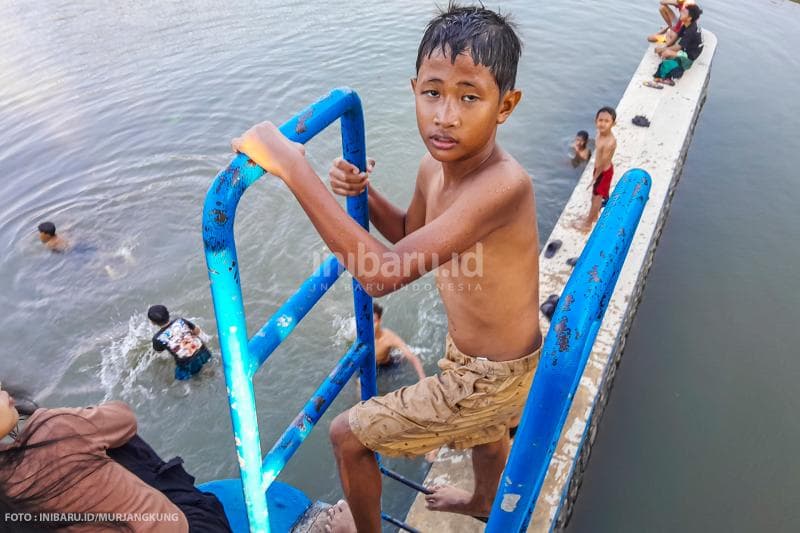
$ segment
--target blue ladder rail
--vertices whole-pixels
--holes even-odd
[[[622,176],[585,246],[572,274],[560,296],[542,349],[540,361],[497,493],[485,532],[490,533],[523,532],[527,529],[536,500],[541,490],[549,465],[604,315],[649,195],[651,179],[648,173],[640,169],[631,169]]]
[[[372,300],[356,279],[352,280],[357,339],[312,396],[268,453],[262,458],[253,384],[253,377],[264,362],[335,282],[344,269],[333,255],[329,256],[284,304],[272,316],[258,332],[248,340],[234,232],[234,223],[237,206],[246,189],[264,174],[264,170],[246,156],[239,153],[228,167],[217,175],[206,196],[203,215],[203,242],[219,336],[230,411],[241,480],[213,481],[202,486],[219,496],[235,531],[247,529],[257,533],[288,530],[311,504],[300,491],[275,481],[279,474],[356,370],[360,370],[362,400],[376,395],[376,376]],[[295,142],[305,143],[336,120],[341,119],[343,157],[362,171],[366,169],[365,133],[362,107],[358,95],[349,88],[338,88],[303,110],[278,128],[286,137]],[[348,214],[369,231],[367,194],[365,190],[361,195],[346,200]],[[400,521],[384,514],[384,519],[409,531],[416,531]]]

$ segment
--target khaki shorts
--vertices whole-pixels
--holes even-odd
[[[461,353],[448,335],[445,357],[438,362],[442,374],[425,378],[414,385],[402,388],[384,396],[374,397],[351,408],[349,412],[349,426],[362,444],[373,451],[390,456],[417,456],[445,445],[455,449],[464,449],[500,440],[519,421],[539,359],[540,350],[511,361],[497,362]]]

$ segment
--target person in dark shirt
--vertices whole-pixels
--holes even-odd
[[[211,356],[201,337],[204,333],[196,325],[184,318],[178,317],[171,321],[168,309],[162,305],[153,305],[148,310],[148,319],[161,329],[153,336],[152,342],[154,350],[160,352],[166,349],[172,354],[176,364],[175,379],[180,380],[186,380],[198,373]]]
[[[663,46],[655,47],[655,52],[662,60],[654,76],[654,82],[674,85],[674,79],[682,77],[685,71],[689,69],[702,52],[703,46],[701,31],[697,24],[698,20],[703,10],[695,4],[684,6],[680,13],[683,26],[679,33],[669,42]]]

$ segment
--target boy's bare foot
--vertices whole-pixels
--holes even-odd
[[[437,450],[432,450],[426,453],[425,456],[425,460],[430,463],[431,463],[435,462],[438,457],[438,456],[440,449],[435,449]]]
[[[326,511],[327,515],[327,522],[324,526],[325,533],[357,533],[356,527],[349,506],[345,500],[340,500],[336,504],[332,506]]]
[[[591,228],[591,225],[587,224],[585,220],[577,220],[570,226],[574,229],[582,233],[588,233]]]
[[[429,487],[433,494],[425,495],[426,507],[430,510],[462,514],[473,516],[488,517],[490,513],[492,502],[476,502],[470,492],[447,485],[434,486]]]

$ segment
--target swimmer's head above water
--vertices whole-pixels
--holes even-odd
[[[56,237],[56,227],[52,222],[46,221],[38,225],[38,229],[42,242],[46,242],[52,238]]]
[[[379,328],[381,323],[383,311],[383,307],[377,303],[373,302],[373,320],[375,328]]]
[[[39,239],[47,248],[53,251],[60,252],[66,251],[67,247],[66,241],[56,234],[56,229],[55,224],[49,221],[46,221],[39,224],[37,228],[39,233]]]
[[[589,136],[588,132],[584,130],[579,130],[576,135],[576,145],[581,149],[586,148],[588,142]]]
[[[148,310],[148,319],[153,323],[158,326],[164,326],[169,323],[170,315],[168,309],[163,305],[158,304],[151,306]]]

